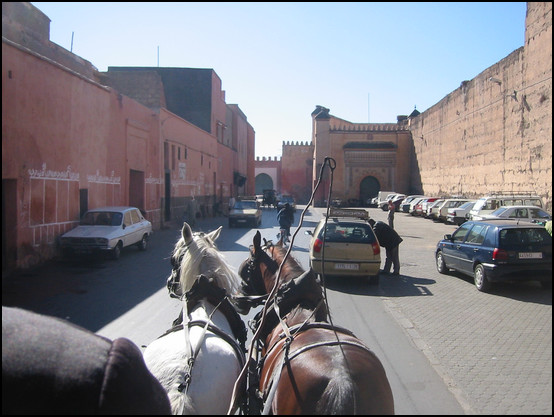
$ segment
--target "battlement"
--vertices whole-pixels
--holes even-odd
[[[403,123],[374,123],[358,124],[360,123],[352,124],[336,124],[332,123],[330,127],[330,132],[371,132],[394,131],[408,131],[409,127]]]
[[[281,157],[276,156],[272,158],[271,156],[267,157],[264,156],[262,157],[257,156],[256,159],[256,161],[260,162],[273,162],[271,161],[279,162],[281,159]]]
[[[307,142],[302,141],[298,142],[300,141],[293,142],[295,141],[283,141],[283,146],[312,146],[312,142],[311,142],[305,141]]]

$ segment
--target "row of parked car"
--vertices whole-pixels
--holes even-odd
[[[395,193],[387,195],[386,201],[392,200],[396,210],[408,214],[446,223],[451,223],[459,226],[468,220],[482,220],[500,218],[528,221],[543,225],[553,217],[543,209],[542,199],[538,196],[531,194],[499,193],[490,194],[477,199],[473,199],[461,197],[432,197],[420,195],[413,195],[407,196],[403,194]],[[384,204],[380,206],[384,211],[388,210],[388,204]]]
[[[447,223],[452,223],[459,226],[453,233],[447,234],[437,244],[435,251],[436,266],[439,273],[448,274],[453,270],[473,278],[477,290],[485,292],[490,291],[495,282],[537,280],[546,288],[552,288],[552,239],[544,225],[552,219],[551,214],[544,210],[542,199],[531,193],[519,193],[495,192],[477,199],[471,199],[460,197],[446,198],[418,195],[388,194],[386,200],[395,202],[395,209],[405,213]],[[378,206],[388,211],[388,204]]]

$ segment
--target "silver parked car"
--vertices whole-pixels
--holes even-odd
[[[82,217],[79,226],[62,235],[60,239],[61,249],[65,256],[70,256],[78,254],[109,253],[113,259],[118,259],[124,247],[135,245],[141,250],[146,250],[148,240],[152,233],[152,223],[146,220],[138,208],[125,206],[99,208],[87,211]]]
[[[446,223],[451,223],[455,224],[459,226],[468,220],[470,211],[476,203],[476,199],[472,201],[469,201],[457,207],[448,209],[446,219]]]
[[[552,216],[540,207],[527,205],[519,205],[515,206],[504,206],[497,209],[490,214],[483,216],[484,220],[500,218],[505,219],[512,219],[537,223],[543,225],[549,220],[552,220]]]

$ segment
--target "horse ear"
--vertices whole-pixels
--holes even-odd
[[[184,222],[182,230],[182,236],[185,243],[187,246],[193,239],[193,234],[192,230],[190,226],[187,222]]]
[[[261,234],[259,230],[258,230],[255,235],[253,239],[254,249],[255,254],[257,251],[261,250]]]
[[[214,242],[217,240],[220,235],[221,229],[222,231],[223,226],[220,226],[219,228],[209,233],[208,234],[207,236]]]

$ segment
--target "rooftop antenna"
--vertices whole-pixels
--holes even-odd
[[[159,68],[159,45],[157,48],[157,65]]]
[[[369,124],[369,93],[367,93],[367,121]]]
[[[72,31],[71,43],[70,52],[72,52],[73,46],[74,32]]]

